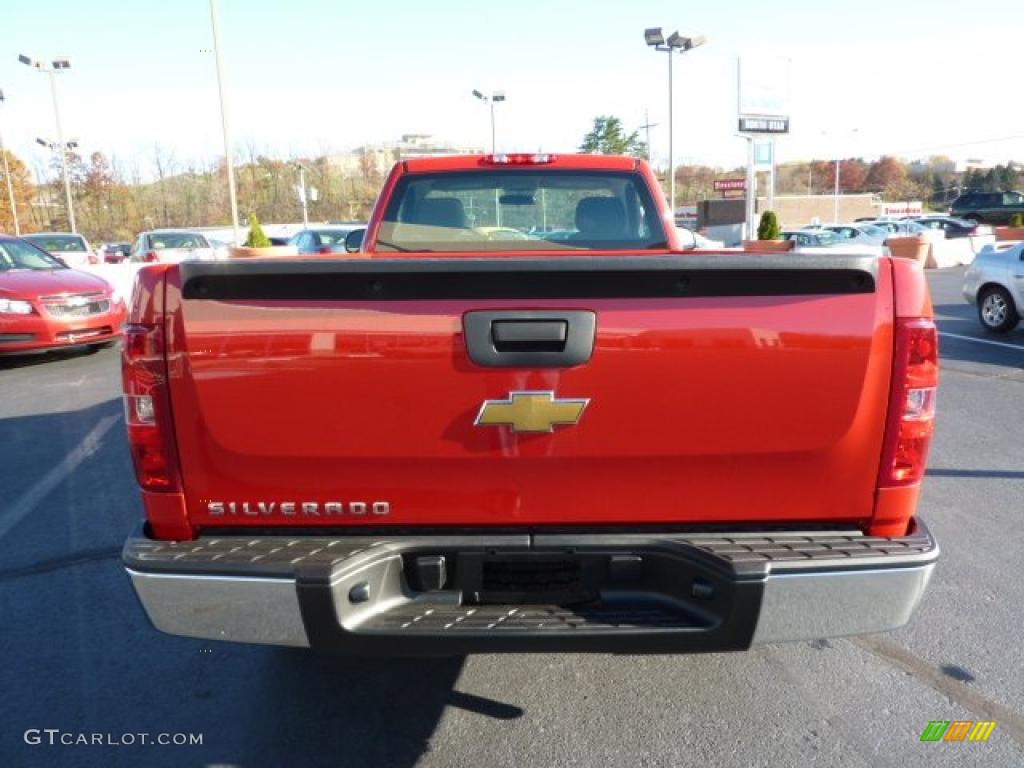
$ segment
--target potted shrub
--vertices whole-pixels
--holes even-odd
[[[999,227],[994,228],[997,240],[1005,241],[1006,240],[1024,240],[1024,214],[1018,213],[1012,216],[1010,222],[1009,226]]]
[[[233,246],[229,249],[231,258],[275,257],[298,256],[297,246],[274,246],[266,235],[258,219],[254,213],[249,215],[249,234],[243,246]]]
[[[925,266],[934,266],[934,260],[929,258],[931,249],[931,244],[925,236],[920,234],[912,234],[910,235],[896,235],[885,240],[884,244],[889,250],[890,256],[913,260]]]
[[[781,239],[781,229],[775,212],[769,210],[762,213],[759,223],[757,234],[757,240],[747,240],[743,241],[744,250],[750,251],[769,252],[791,251],[795,244],[791,241]]]

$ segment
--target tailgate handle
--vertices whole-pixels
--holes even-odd
[[[494,320],[491,327],[494,346],[499,351],[545,351],[558,352],[564,350],[568,333],[568,320],[543,320]]]
[[[487,367],[515,367],[526,368],[549,367],[568,367],[588,362],[593,353],[596,330],[596,316],[594,312],[582,310],[519,310],[485,311],[470,311],[463,316],[464,333],[469,357],[476,364]]]

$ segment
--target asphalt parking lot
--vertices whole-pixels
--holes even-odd
[[[119,563],[120,544],[141,515],[122,426],[117,350],[0,360],[0,650],[0,766],[68,765],[79,766],[538,766],[542,765],[717,766],[1024,766],[1024,557],[1024,328],[998,340],[984,334],[959,294],[962,267],[930,273],[943,353],[938,431],[921,509],[944,551],[930,588],[910,627],[888,635],[765,647],[746,653],[680,657],[588,655],[487,656],[436,660],[372,660],[175,638],[157,633],[146,621]],[[25,730],[48,728],[76,734],[202,734],[202,746],[25,744]],[[931,720],[996,720],[998,724],[987,743],[922,743],[919,736]]]

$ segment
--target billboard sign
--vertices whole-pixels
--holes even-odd
[[[738,190],[743,192],[746,188],[746,179],[741,178],[737,179],[733,179],[715,180],[713,183],[714,190],[721,192]]]
[[[882,203],[881,208],[880,215],[884,217],[909,216],[920,216],[923,212],[923,206],[921,201],[901,201],[903,202]]]
[[[691,230],[695,230],[697,226],[697,205],[684,205],[676,208],[675,215],[675,220],[676,226],[680,226]]]
[[[788,133],[789,129],[791,86],[791,60],[786,58],[745,56],[738,59],[738,105],[739,131],[745,133]]]
[[[784,134],[789,132],[789,117],[779,118],[739,116],[738,127],[739,132],[746,133]]]

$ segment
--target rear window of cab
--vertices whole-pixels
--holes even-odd
[[[400,179],[386,209],[377,238],[377,251],[487,251],[661,249],[667,247],[667,238],[644,178],[637,173],[604,171],[491,169],[482,171],[409,174]]]

